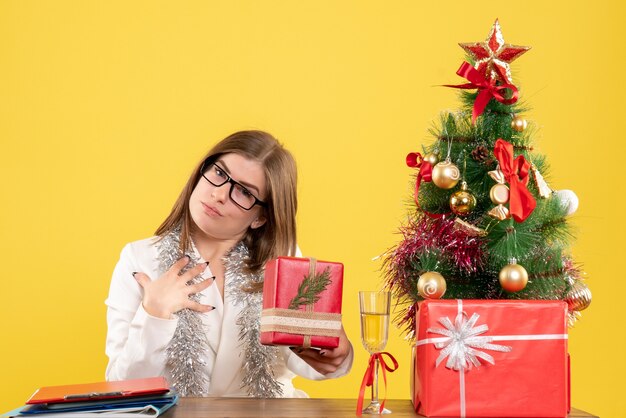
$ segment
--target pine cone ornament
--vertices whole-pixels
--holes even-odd
[[[471,158],[480,163],[488,165],[493,162],[493,158],[491,157],[491,153],[485,146],[479,145],[471,151]]]

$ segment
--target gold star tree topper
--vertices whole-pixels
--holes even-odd
[[[475,63],[474,67],[486,77],[494,80],[498,80],[506,84],[512,84],[510,68],[510,63],[530,49],[528,46],[518,46],[509,44],[505,44],[500,25],[497,18],[485,42],[461,43],[458,44],[475,59]]]

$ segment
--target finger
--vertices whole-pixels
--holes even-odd
[[[173,273],[177,275],[179,275],[181,270],[190,262],[190,257],[188,256],[183,256],[183,257],[176,261],[171,267],[168,271],[168,273]]]
[[[301,357],[303,356],[319,363],[322,363],[336,367],[340,366],[345,358],[345,355],[343,355],[336,349],[322,349],[320,350],[310,349],[308,350],[303,350],[301,353]]]
[[[319,355],[326,358],[331,359],[339,359],[343,360],[349,352],[350,348],[348,344],[343,344],[340,342],[339,346],[333,349],[324,349],[320,350]]]
[[[132,274],[135,279],[142,288],[145,288],[147,284],[151,283],[151,279],[146,274],[139,272],[133,272]]]
[[[190,300],[188,300],[185,304],[185,308],[187,308],[191,310],[203,313],[209,312],[215,309],[215,307],[210,305],[201,304],[197,302]]]
[[[324,349],[320,350],[320,355],[329,358],[339,358],[343,361],[349,353],[351,349],[351,346],[344,329],[342,325],[339,337],[338,347],[331,349]]]
[[[179,277],[186,282],[190,281],[191,280],[205,271],[208,266],[209,262],[204,262],[198,264],[191,268],[183,274]]]
[[[320,350],[308,348],[298,347],[292,347],[291,349],[302,358],[318,358],[319,356],[319,352]]]
[[[315,370],[323,375],[325,375],[336,372],[337,371],[337,367],[331,366],[327,364],[321,363],[310,362],[309,365],[315,369]]]
[[[297,355],[306,360],[309,359],[317,363],[322,364],[326,364],[334,366],[340,365],[342,361],[339,356],[329,357],[327,348],[325,350],[297,348],[293,351],[295,351]]]
[[[195,284],[189,286],[189,293],[192,294],[199,293],[207,288],[214,283],[215,279],[215,276],[208,278],[199,283]]]
[[[339,366],[320,360],[324,358],[317,355],[317,359],[314,355],[313,357],[307,350],[303,350],[301,354],[298,354],[304,361],[317,371],[322,374],[326,374],[335,372]]]
[[[350,351],[350,344],[346,334],[342,327],[339,337],[338,347],[334,348],[324,348],[319,350],[319,355],[328,359],[339,359],[343,361]]]
[[[329,361],[342,358],[343,354],[342,354],[341,350],[335,349],[324,349],[319,351],[319,356],[324,358],[328,360]]]

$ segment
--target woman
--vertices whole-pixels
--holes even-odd
[[[259,321],[262,303],[263,267],[267,261],[280,255],[296,254],[296,166],[292,156],[270,134],[260,131],[242,131],[231,135],[213,147],[193,172],[168,217],[157,230],[155,237],[125,245],[114,272],[107,304],[108,331],[106,349],[109,360],[106,373],[107,380],[115,380],[164,375],[182,396],[221,396],[302,397],[307,395],[293,387],[292,378],[297,375],[316,380],[345,375],[352,365],[353,349],[343,330],[338,348],[321,350],[263,346],[259,342]]]

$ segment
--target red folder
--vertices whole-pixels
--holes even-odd
[[[130,397],[150,395],[157,395],[166,393],[170,390],[167,382],[164,377],[154,377],[150,378],[135,379],[120,381],[113,381],[82,384],[54,386],[42,387],[35,392],[25,404],[58,403],[108,399],[122,399]]]

